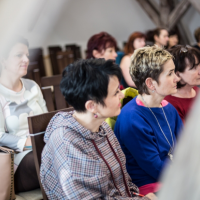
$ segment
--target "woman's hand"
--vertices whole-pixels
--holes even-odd
[[[152,200],[157,200],[158,199],[156,195],[153,193],[149,193],[145,196]]]

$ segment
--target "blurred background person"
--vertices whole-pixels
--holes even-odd
[[[173,59],[175,66],[175,71],[176,75],[180,78],[180,80],[177,84],[177,93],[170,95],[164,98],[168,101],[175,107],[183,121],[184,122],[191,107],[199,91],[198,85],[200,85],[200,51],[193,47],[180,45],[178,45],[173,47],[168,51],[173,55]]]
[[[200,50],[200,27],[199,27],[195,30],[194,34],[197,44],[193,46],[196,48],[199,50]]]
[[[36,172],[33,155],[32,148],[31,140],[29,136],[28,121],[26,117],[47,112],[46,104],[43,98],[43,96],[39,87],[34,81],[27,79],[21,78],[26,75],[29,63],[28,41],[20,36],[15,37],[11,38],[5,49],[2,50],[0,59],[1,63],[0,86],[0,146],[6,146],[18,152],[14,157],[15,173],[14,179],[15,187],[15,193],[23,192],[39,188],[39,183]]]
[[[169,39],[169,35],[167,30],[163,28],[155,28],[157,29],[147,31],[146,36],[146,40],[148,41],[148,45],[149,43],[153,45],[154,44],[158,46],[159,47],[163,47],[167,46],[168,41]],[[153,44],[152,43],[153,41]]]
[[[144,34],[140,32],[135,32],[131,34],[126,44],[124,49],[125,55],[122,59],[120,65],[120,67],[122,71],[123,77],[121,82],[124,87],[124,88],[131,87],[136,87],[135,84],[132,79],[129,72],[129,68],[131,63],[131,55],[133,54],[134,50],[145,46],[145,34]]]
[[[169,31],[169,38],[168,42],[167,49],[171,49],[170,48],[179,44],[179,37],[178,33],[174,30],[170,30],[172,31]]]
[[[87,44],[86,57],[86,59],[93,58],[103,58],[106,60],[110,59],[115,60],[117,56],[116,50],[117,46],[117,43],[114,37],[113,37],[109,34],[105,32],[100,32],[100,33],[93,35],[89,40]]]

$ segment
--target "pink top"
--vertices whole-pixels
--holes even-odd
[[[141,106],[145,106],[141,100],[137,98],[136,97],[136,101],[137,105]],[[168,105],[168,101],[164,100],[163,99],[161,103],[162,107],[166,107],[164,106]]]

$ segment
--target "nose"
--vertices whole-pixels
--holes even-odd
[[[124,95],[120,90],[119,94],[119,98],[122,99],[124,98]]]
[[[24,55],[23,58],[24,63],[25,62],[29,62],[29,59],[27,55]]]
[[[175,74],[174,75],[175,75],[174,82],[178,82],[182,79]]]
[[[114,51],[113,55],[115,59],[117,57],[117,53]]]

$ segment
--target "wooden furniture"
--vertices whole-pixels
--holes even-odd
[[[66,51],[62,51],[58,52],[57,53],[56,57],[57,61],[59,74],[62,74],[63,71],[65,67],[66,67],[70,64],[74,62],[74,56],[73,51],[69,50]]]
[[[29,117],[28,116],[29,133],[35,135],[36,136],[31,136],[32,145],[33,149],[34,160],[36,168],[37,174],[39,181],[41,189],[43,195],[43,199],[46,200],[48,199],[42,186],[40,176],[41,157],[41,154],[43,149],[45,145],[43,138],[44,137],[44,133],[46,129],[48,124],[51,119],[57,112],[61,111],[68,112],[73,110],[72,106],[71,108],[64,109],[42,114]],[[40,133],[42,134],[36,135],[34,134]]]
[[[56,57],[57,56],[57,52],[63,51],[61,50],[63,49],[59,46],[49,46],[48,49],[51,63],[52,67],[53,75],[61,74],[59,72],[58,65]]]
[[[30,64],[28,65],[37,63],[38,65],[40,76],[40,77],[45,76],[46,76],[44,64],[43,57],[43,52],[42,48],[33,48],[29,49],[29,58]]]
[[[52,111],[61,109],[69,107],[69,106],[65,100],[63,95],[62,94],[60,90],[60,84],[62,77],[61,73],[60,75],[57,75],[49,77],[42,77],[41,80],[41,87],[45,101],[46,101],[47,108],[49,112]]]
[[[81,50],[80,46],[79,46],[75,44],[67,44],[69,45],[65,45],[65,48],[67,51],[71,50],[73,52],[74,56],[74,61],[80,59],[81,57]]]
[[[27,74],[22,78],[25,78],[33,80],[40,86],[41,84],[40,70],[39,69],[38,63],[36,60],[35,62],[31,62],[28,67]]]

